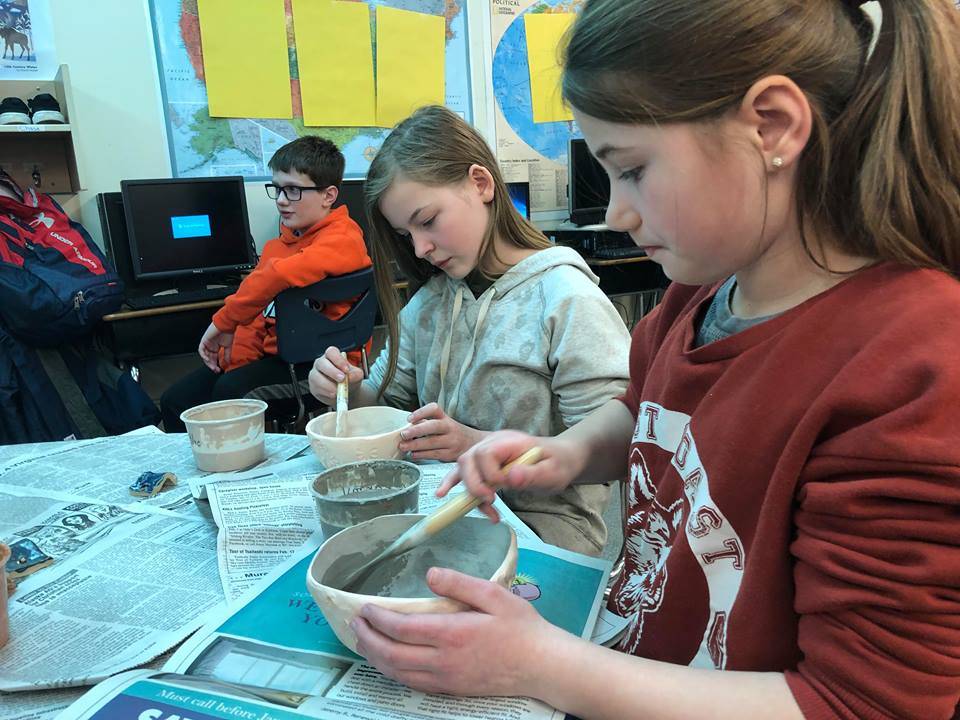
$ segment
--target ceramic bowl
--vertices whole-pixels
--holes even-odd
[[[367,460],[343,465],[327,470],[314,478],[310,487],[320,525],[325,538],[329,538],[341,530],[382,515],[416,513],[418,509],[421,469],[412,463],[400,460]]]
[[[235,471],[251,467],[265,458],[264,431],[264,417],[267,403],[256,399],[236,399],[208,403],[196,406],[181,413],[180,418],[185,424],[196,464],[200,470],[215,472]]]
[[[514,531],[504,523],[493,524],[485,518],[463,517],[408,554],[380,566],[352,593],[338,588],[346,574],[425,516],[421,515],[382,516],[346,529],[325,541],[317,551],[308,569],[306,579],[308,589],[336,636],[347,647],[356,653],[356,637],[349,625],[364,605],[369,603],[401,613],[448,613],[466,609],[461,603],[432,595],[425,587],[425,572],[432,566],[449,567],[491,580],[508,589],[516,575],[517,541]],[[423,585],[425,592],[414,591],[415,597],[408,596],[411,585]],[[389,597],[366,592],[379,585]],[[391,586],[382,583],[385,578],[398,578]]]
[[[336,413],[332,411],[312,419],[306,426],[305,430],[314,451],[323,466],[328,469],[348,463],[362,460],[391,459],[399,458],[401,453],[398,448],[401,430],[409,425],[407,419],[409,412],[385,406],[372,406],[348,410],[346,417],[347,434],[342,437],[335,437]]]

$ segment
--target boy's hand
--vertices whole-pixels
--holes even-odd
[[[446,415],[437,403],[430,403],[415,411],[408,418],[411,426],[402,431],[399,449],[404,452],[411,452],[414,460],[434,459],[444,462],[454,461],[475,444],[485,437],[487,433],[465,426]]]
[[[225,365],[229,366],[234,334],[220,331],[212,322],[203,335],[199,345],[198,352],[205,365],[214,372],[220,373],[221,369],[219,365],[219,350],[223,348]]]
[[[345,378],[349,376],[350,393],[352,397],[354,389],[363,379],[363,370],[352,365],[347,361],[346,357],[338,348],[331,346],[325,351],[324,355],[316,359],[308,377],[309,387],[312,395],[324,404],[331,406],[335,404],[337,384]]]

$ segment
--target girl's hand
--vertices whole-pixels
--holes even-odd
[[[402,431],[399,449],[404,452],[410,451],[414,460],[432,459],[447,462],[455,460],[488,434],[457,422],[445,414],[437,403],[430,403],[410,414],[409,420],[412,426]]]
[[[562,491],[580,474],[584,461],[574,443],[557,438],[540,438],[514,431],[501,431],[490,434],[459,457],[456,468],[443,479],[436,493],[437,497],[443,497],[458,483],[462,482],[470,494],[483,500],[480,508],[494,523],[500,519],[492,505],[497,491],[502,488],[516,490],[531,490],[546,493],[556,493]],[[502,467],[535,446],[539,446],[544,453],[535,465],[517,465],[504,472]]]
[[[350,392],[352,396],[354,388],[363,380],[363,370],[347,362],[346,356],[337,348],[332,346],[327,348],[323,356],[316,359],[308,377],[309,388],[312,395],[324,404],[331,406],[335,405],[337,384],[345,378],[349,376]]]
[[[234,334],[220,331],[212,322],[203,334],[197,351],[205,365],[215,373],[221,372],[219,361],[219,350],[223,348],[225,365],[229,365]]]
[[[540,657],[559,651],[558,645],[571,636],[542,619],[531,604],[495,583],[479,579],[448,569],[432,568],[427,575],[428,584],[436,595],[459,601],[471,610],[449,614],[402,614],[367,604],[351,625],[358,638],[358,652],[387,676],[417,690],[462,695],[507,696],[528,694],[534,685]]]

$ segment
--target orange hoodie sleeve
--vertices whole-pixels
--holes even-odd
[[[249,323],[281,292],[290,287],[303,287],[319,281],[330,275],[340,275],[369,267],[372,263],[367,253],[359,227],[344,214],[344,220],[332,222],[318,230],[314,241],[287,257],[268,256],[265,248],[264,256],[253,271],[241,284],[236,293],[227,298],[223,307],[213,317],[213,322],[222,332],[233,332],[238,325]]]

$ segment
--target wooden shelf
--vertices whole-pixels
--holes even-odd
[[[83,189],[77,164],[74,140],[77,130],[75,119],[70,119],[73,106],[67,65],[61,65],[54,79],[45,81],[31,80],[0,80],[0,97],[19,97],[26,102],[39,93],[48,93],[55,97],[67,122],[63,124],[0,125],[0,166],[24,188],[30,187],[46,193],[73,193]]]
[[[69,134],[73,131],[70,124],[30,124],[24,125],[20,125],[0,125],[0,134],[5,133],[64,133]]]

